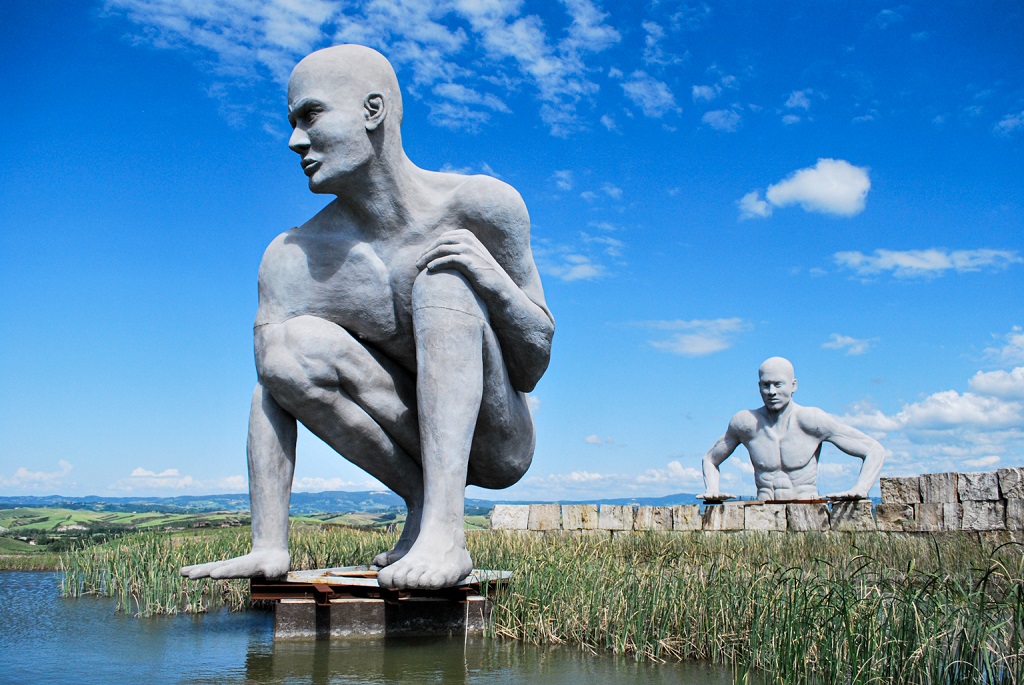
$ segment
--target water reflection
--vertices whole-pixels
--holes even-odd
[[[367,640],[273,641],[273,617],[269,612],[213,613],[198,617],[181,616],[140,620],[115,614],[111,600],[62,600],[57,596],[58,578],[54,573],[0,573],[0,680],[8,684],[47,684],[132,682],[294,684],[324,685],[413,683],[467,685],[555,683],[569,685],[591,685],[595,683],[684,684],[723,684],[732,682],[729,671],[694,665],[636,663],[628,659],[587,655],[570,648],[542,648],[504,640],[399,638]]]

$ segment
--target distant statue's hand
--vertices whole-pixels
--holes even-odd
[[[517,286],[480,241],[475,234],[466,229],[453,229],[440,235],[423,254],[417,262],[417,268],[432,271],[440,269],[454,269],[463,274],[480,294],[499,294]]]
[[[708,491],[696,497],[707,502],[726,501],[724,500],[736,499],[736,495],[725,493]]]
[[[837,500],[852,500],[867,499],[867,493],[853,489],[846,491],[828,495],[828,499]]]

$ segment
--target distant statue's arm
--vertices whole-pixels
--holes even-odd
[[[489,227],[491,232],[508,239],[504,251],[509,265],[503,267],[474,231],[463,228],[450,230],[442,234],[424,253],[418,263],[418,269],[456,269],[467,278],[486,305],[493,329],[501,345],[503,355],[513,387],[522,392],[531,392],[548,366],[554,329],[553,318],[545,303],[539,277],[529,246],[529,221],[523,206],[521,216],[510,221],[510,226]]]
[[[705,492],[701,497],[706,500],[732,499],[736,496],[720,492],[720,466],[735,450],[742,443],[731,422],[729,427],[724,435],[719,438],[705,455],[702,461],[702,467],[705,484]]]
[[[870,489],[878,478],[885,458],[885,450],[879,442],[857,429],[842,423],[836,418],[822,412],[825,416],[821,423],[824,430],[823,439],[831,443],[845,453],[863,460],[859,476],[853,488],[847,491],[830,495],[830,497],[841,499],[846,498],[866,498]]]

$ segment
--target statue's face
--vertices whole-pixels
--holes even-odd
[[[792,374],[781,368],[768,367],[761,370],[759,374],[759,390],[765,407],[772,411],[782,411],[791,401],[792,395],[796,388],[796,382]]]
[[[309,179],[309,187],[312,192],[340,194],[344,186],[343,182],[373,157],[374,150],[366,131],[361,96],[354,93],[352,88],[341,82],[337,72],[328,72],[314,63],[308,66],[300,64],[293,74],[288,86],[289,119],[294,128],[289,144],[290,148],[302,157],[301,163],[303,171]]]

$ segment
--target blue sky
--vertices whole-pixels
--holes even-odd
[[[531,212],[535,253],[558,326],[551,367],[533,395],[539,440],[534,465],[520,485],[492,497],[566,499],[701,492],[700,459],[737,410],[759,406],[755,369],[769,355],[790,357],[801,385],[795,400],[834,412],[877,437],[890,453],[882,475],[1024,466],[1024,104],[1024,8],[1017,2],[554,2],[479,1],[117,0],[73,3],[46,1],[0,4],[0,150],[0,289],[0,494],[184,494],[245,491],[245,426],[254,375],[251,342],[257,262],[272,237],[314,214],[328,199],[309,193],[295,154],[289,151],[284,89],[291,66],[307,52],[337,42],[364,42],[392,58],[405,93],[404,138],[409,156],[421,167],[497,175],[520,190]],[[306,433],[300,437],[296,490],[372,489],[365,475]],[[821,490],[844,489],[853,483],[859,461],[827,448],[821,458]],[[753,493],[750,464],[742,449],[723,466],[725,488]]]

